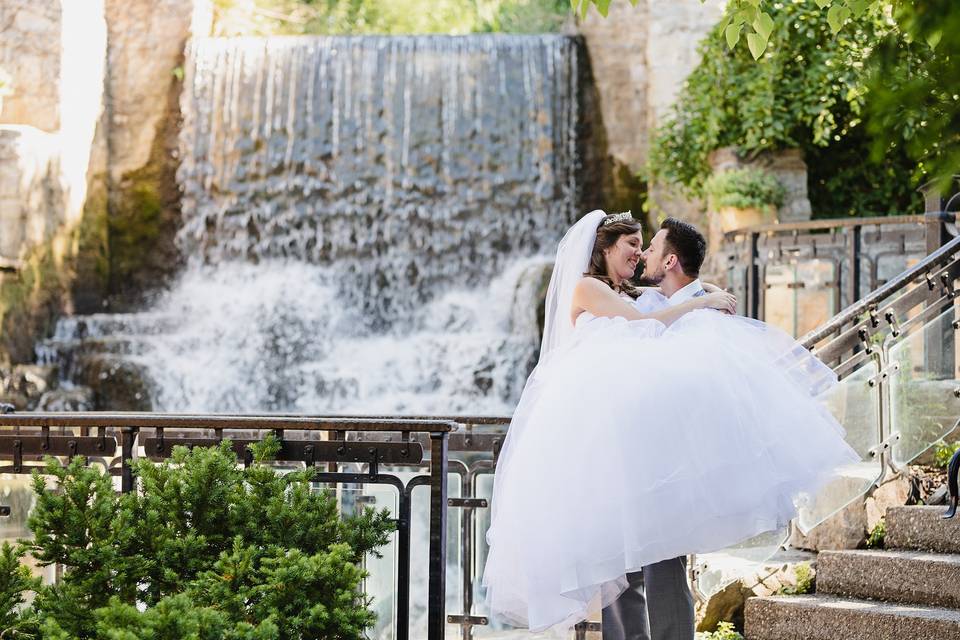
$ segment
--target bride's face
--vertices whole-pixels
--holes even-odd
[[[642,234],[640,230],[634,233],[621,235],[617,240],[606,252],[607,271],[612,277],[615,273],[620,280],[630,279],[634,274],[642,255]]]

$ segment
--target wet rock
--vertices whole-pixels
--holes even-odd
[[[125,360],[106,354],[95,354],[83,357],[78,363],[78,373],[77,380],[84,386],[94,389],[94,404],[96,410],[125,411],[152,411],[151,390],[155,386],[144,366],[129,360]]]
[[[36,407],[38,411],[61,412],[68,411],[72,412],[81,411],[90,411],[95,409],[95,395],[92,389],[85,387],[75,387],[70,389],[57,389],[46,392],[40,399]]]

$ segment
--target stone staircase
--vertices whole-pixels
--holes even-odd
[[[817,564],[816,595],[756,597],[746,601],[745,634],[747,640],[960,640],[960,519],[942,520],[943,507],[892,507],[886,511],[886,550],[825,551],[820,553]]]

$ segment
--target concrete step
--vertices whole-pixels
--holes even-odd
[[[745,640],[960,640],[960,610],[846,599],[835,596],[819,595],[749,598],[746,603],[745,618]]]
[[[911,604],[927,605],[960,609],[960,554],[940,554],[910,550],[823,551],[819,555],[817,565],[817,593]]]
[[[960,553],[960,515],[948,521],[940,518],[947,508],[940,506],[907,506],[889,508],[885,515],[886,529],[885,544],[888,549],[911,549],[944,553]]]

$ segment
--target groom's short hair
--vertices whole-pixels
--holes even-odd
[[[694,225],[674,218],[667,218],[661,224],[660,228],[667,231],[665,239],[665,252],[677,255],[679,263],[683,272],[686,276],[694,278],[699,277],[700,269],[705,259],[707,242],[705,238]]]

